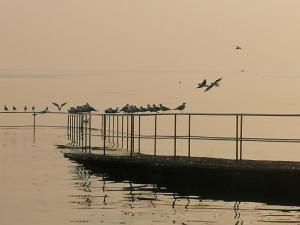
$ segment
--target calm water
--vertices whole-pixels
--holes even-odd
[[[50,129],[38,129],[35,138],[31,129],[1,129],[0,174],[1,185],[0,190],[0,223],[4,225],[19,224],[110,224],[222,224],[244,224],[300,223],[300,208],[296,206],[269,205],[257,202],[247,202],[225,201],[221,199],[204,199],[206,192],[198,195],[180,194],[175,191],[169,191],[164,187],[159,187],[155,184],[144,184],[133,181],[115,179],[110,173],[93,173],[82,166],[63,157],[62,152],[55,148],[55,144],[66,143],[65,129]]]
[[[67,159],[63,155],[54,145],[67,143],[66,131],[62,129],[46,128],[38,129],[34,137],[32,129],[26,128],[14,129],[0,128],[0,182],[0,225],[19,224],[112,224],[273,224],[300,223],[300,207],[294,206],[268,205],[262,202],[239,202],[240,198],[226,201],[226,195],[207,197],[207,193],[192,194],[179,192],[156,184],[143,184],[134,180],[118,179],[108,173],[100,172],[94,173]],[[101,111],[107,107],[114,107],[127,104],[145,105],[149,103],[161,103],[173,107],[184,101],[188,104],[187,112],[236,112],[299,113],[298,96],[290,89],[277,94],[276,88],[283,82],[293,78],[272,78],[272,87],[266,91],[263,85],[271,80],[258,76],[250,79],[245,76],[237,78],[235,74],[228,74],[222,87],[204,95],[195,89],[195,85],[201,78],[198,73],[192,72],[187,76],[182,73],[169,74],[167,80],[156,73],[140,76],[136,73],[126,76],[120,74],[92,75],[60,75],[56,76],[44,75],[1,76],[0,89],[8,94],[4,97],[0,97],[2,104],[16,105],[18,109],[33,105],[42,110],[47,104],[53,112],[51,101],[69,101],[68,106],[82,104],[89,102]],[[245,122],[245,135],[253,137],[281,137],[298,138],[300,119],[265,119],[255,120],[248,118]],[[254,159],[299,160],[298,144],[264,143],[244,143],[245,158]],[[195,135],[234,135],[235,127],[232,119],[212,119],[194,118],[191,131]],[[192,142],[192,153],[196,155],[233,158],[235,151],[233,142]],[[0,125],[32,125],[32,115],[2,115],[0,117]],[[66,118],[52,115],[37,117],[37,123],[45,125],[66,125]],[[158,119],[159,134],[171,134],[173,129],[170,120]],[[171,154],[173,144],[158,140],[157,147],[160,154]],[[251,84],[260,84],[253,94],[251,85],[246,85],[242,90],[233,88],[233,82],[237,80]],[[153,142],[142,141],[142,151],[150,154],[153,150]],[[183,118],[178,124],[178,136],[188,132]],[[187,143],[178,141],[178,150],[179,154],[186,154]],[[143,133],[152,133],[151,121],[144,121]],[[93,139],[93,144],[98,146],[101,141],[99,137]],[[96,128],[100,126],[100,120],[94,120]],[[12,87],[29,87],[27,88],[16,88],[12,94]],[[298,84],[291,84],[295,89]]]

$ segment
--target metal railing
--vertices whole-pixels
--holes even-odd
[[[243,142],[279,142],[300,143],[300,138],[277,138],[255,137],[243,137],[245,118],[254,117],[296,117],[300,118],[300,114],[268,114],[246,113],[154,113],[143,113],[139,114],[93,114],[93,115],[102,117],[101,136],[103,139],[103,155],[105,155],[107,146],[105,144],[107,140],[112,140],[112,142],[117,142],[117,146],[119,146],[119,141],[122,143],[120,148],[124,148],[124,142],[126,139],[126,147],[125,149],[130,151],[130,157],[135,153],[141,153],[141,139],[153,139],[153,156],[157,155],[157,139],[167,139],[173,141],[173,155],[175,159],[177,155],[177,144],[178,140],[187,140],[187,152],[186,156],[191,157],[191,140],[198,140],[228,141],[235,142],[235,158],[237,161],[243,159]],[[224,117],[229,117],[234,119],[235,132],[235,136],[196,136],[191,134],[191,128],[194,116],[195,118],[201,116]],[[157,125],[158,117],[167,117],[173,117],[173,135],[157,135]],[[143,117],[154,117],[154,128],[153,135],[145,135],[141,134],[141,121]],[[188,129],[187,135],[178,135],[178,130],[177,125],[179,117],[187,117]],[[137,141],[138,148],[136,150],[134,145],[136,139]],[[124,125],[124,120],[126,120],[126,126]],[[136,126],[138,131],[135,134]],[[137,119],[137,125],[135,124]],[[126,131],[124,133],[125,127]]]

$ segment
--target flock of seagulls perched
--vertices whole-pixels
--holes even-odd
[[[96,109],[91,106],[87,103],[81,106],[71,107],[68,110],[69,113],[81,113],[88,112],[97,111]]]
[[[153,104],[152,105],[148,104],[147,107],[143,107],[143,106],[138,107],[134,105],[131,105],[127,104],[120,109],[118,108],[112,109],[114,108],[109,108],[104,110],[105,113],[121,113],[119,112],[128,113],[134,113],[153,112],[163,112],[171,110],[177,110],[181,111],[185,109],[186,105],[185,101],[184,103],[175,108],[171,108],[164,106],[161,104],[157,105]]]
[[[4,111],[6,112],[10,111],[8,106],[6,105],[4,105]],[[23,109],[24,112],[27,112],[28,109],[26,105],[25,105]],[[35,106],[32,106],[31,108],[32,112],[35,112]],[[14,106],[12,106],[12,110],[15,111],[17,111],[17,108]]]

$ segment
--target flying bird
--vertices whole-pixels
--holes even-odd
[[[62,107],[66,105],[68,103],[66,102],[65,102],[60,105],[58,103],[54,102],[51,103],[56,106],[59,112],[60,110],[61,112]]]
[[[220,86],[219,82],[223,79],[221,78],[218,79],[213,82],[208,86],[207,87],[204,91],[205,92],[206,92],[215,86],[218,87]]]
[[[241,50],[243,48],[239,46],[235,46],[236,51],[237,50]]]
[[[207,82],[205,78],[201,83],[198,83],[198,87],[197,88],[207,87],[207,85],[208,87]]]
[[[185,102],[183,103],[179,106],[174,109],[174,110],[178,110],[181,111],[185,109],[186,103]]]

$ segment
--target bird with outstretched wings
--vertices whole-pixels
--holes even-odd
[[[199,86],[196,88],[201,88],[209,86],[207,84],[207,82],[205,78],[202,82],[197,84]]]
[[[61,112],[62,107],[66,105],[68,103],[66,102],[65,102],[60,105],[58,103],[54,102],[51,103],[56,106],[59,112],[60,110]]]
[[[220,78],[216,80],[209,85],[207,87],[204,91],[205,92],[209,91],[209,90],[215,86],[218,87],[220,86],[220,83],[219,82],[223,79],[221,78]]]

